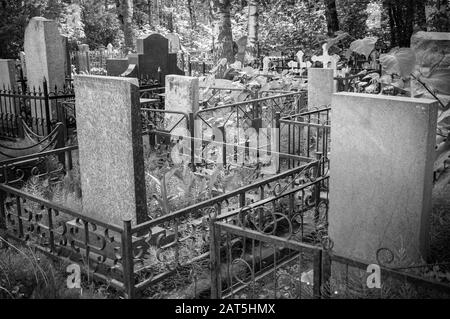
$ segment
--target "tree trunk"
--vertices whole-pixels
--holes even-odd
[[[339,31],[339,22],[337,13],[336,2],[335,0],[324,0],[326,8],[326,16],[327,22],[328,34],[329,36],[333,36],[335,32]]]
[[[231,26],[230,10],[231,8],[231,0],[213,0],[213,13],[215,17],[214,36],[214,61],[217,62],[226,57],[228,63],[230,64],[235,62],[234,52],[233,47],[233,40]]]
[[[410,39],[414,31],[414,26],[416,7],[416,1],[412,0],[384,0],[383,4],[384,8],[388,12],[390,28],[391,38],[391,47],[410,47]]]
[[[152,21],[153,19],[152,20],[153,7],[152,9],[153,5],[153,0],[148,0],[148,23],[151,28],[152,26]]]
[[[257,57],[258,55],[258,26],[259,28],[258,19],[259,15],[258,10],[258,0],[249,0],[248,3],[249,7],[248,30],[248,49],[250,53],[253,57]]]
[[[194,29],[196,26],[196,20],[194,11],[192,3],[192,0],[187,0],[188,9],[189,13],[191,29]]]
[[[427,31],[427,25],[426,10],[425,8],[427,0],[416,0],[416,25],[418,28],[419,29],[423,31]]]
[[[127,51],[132,50],[134,49],[133,32],[132,26],[133,12],[133,0],[122,0],[122,4],[123,26],[123,30],[124,34],[125,46]]]

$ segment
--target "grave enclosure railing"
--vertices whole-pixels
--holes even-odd
[[[7,138],[25,137],[26,131],[31,131],[40,138],[44,137],[50,133],[55,125],[60,119],[61,103],[69,99],[75,98],[72,85],[65,85],[61,88],[56,87],[51,90],[48,86],[45,79],[42,87],[30,89],[25,86],[25,91],[20,88],[6,89],[0,90],[0,137]]]
[[[253,295],[261,282],[269,289],[261,293],[265,296],[281,298],[358,297],[367,292],[365,286],[366,263],[334,255],[332,251],[332,242],[327,236],[328,194],[328,160],[324,157],[304,163],[298,167],[228,193],[210,199],[139,225],[132,225],[130,221],[124,221],[123,225],[114,225],[89,218],[76,211],[23,192],[16,187],[29,176],[46,177],[64,176],[65,171],[71,168],[71,158],[78,148],[74,146],[2,162],[1,172],[7,172],[0,179],[0,226],[2,235],[28,244],[56,259],[79,264],[89,277],[108,283],[130,298],[136,297],[183,269],[199,289],[211,290],[211,297],[225,297],[237,296],[241,293]],[[436,283],[401,271],[382,267],[382,277],[440,292],[450,293],[448,285]],[[62,164],[49,166],[45,159],[51,156]],[[341,275],[337,280],[332,274],[338,269]],[[312,279],[302,280],[302,276],[309,274]],[[208,285],[200,285],[205,280]],[[286,285],[295,289],[285,289]],[[52,182],[59,182],[57,177]]]

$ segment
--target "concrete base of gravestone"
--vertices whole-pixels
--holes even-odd
[[[108,76],[119,76],[127,70],[129,63],[127,58],[122,58],[124,59],[107,59],[106,62],[106,68]]]
[[[17,87],[17,83],[15,69],[15,60],[9,59],[0,59],[0,90],[15,90]]]
[[[121,225],[124,219],[131,219],[136,224],[148,220],[146,201],[146,195],[142,138],[142,132],[139,97],[139,88],[137,79],[117,77],[93,76],[77,75],[75,79],[76,111],[81,183],[83,192],[82,201],[84,214],[98,219],[105,222]]]
[[[318,108],[331,105],[332,94],[336,92],[336,87],[334,79],[334,70],[325,68],[308,68],[308,108],[310,109],[315,107]]]
[[[44,78],[45,78],[51,91],[53,91],[55,86],[62,88],[65,83],[65,71],[64,66],[65,54],[57,22],[40,17],[33,17],[30,21],[25,31],[25,35],[24,44],[27,69],[27,84],[32,89],[42,87]]]
[[[329,234],[334,244],[333,250],[336,254],[360,259],[372,263],[377,263],[377,250],[385,248],[391,250],[395,255],[394,264],[403,266],[427,257],[431,204],[433,169],[437,116],[437,104],[434,100],[352,93],[337,93],[332,96],[333,118],[331,124],[331,138],[332,142],[330,184]],[[382,250],[380,254],[386,258],[386,251]]]

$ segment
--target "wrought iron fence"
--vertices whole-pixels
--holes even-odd
[[[15,138],[25,136],[23,124],[32,129],[33,133],[41,137],[48,135],[52,130],[52,126],[60,120],[58,117],[61,107],[61,102],[74,98],[73,86],[69,85],[65,85],[61,88],[56,87],[50,90],[45,79],[42,87],[23,90],[21,88],[0,90],[0,137]]]
[[[315,110],[315,109],[298,114],[290,115],[284,117],[279,120],[280,134],[280,152],[309,158],[310,157],[316,158],[318,154],[327,158],[330,151],[330,117],[331,107],[325,107]],[[295,161],[288,161],[288,168],[295,166]]]
[[[211,297],[259,296],[282,298],[327,298],[340,297],[341,286],[351,292],[344,296],[352,297],[363,288],[360,281],[358,287],[352,286],[353,272],[361,274],[366,271],[368,264],[333,254],[331,241],[327,236],[328,194],[328,182],[326,158],[310,162],[296,168],[168,214],[138,225],[132,225],[129,220],[120,225],[100,222],[78,212],[26,193],[14,187],[24,179],[26,165],[33,176],[64,176],[65,170],[69,168],[72,155],[76,147],[62,149],[3,162],[1,168],[3,184],[0,184],[0,227],[4,236],[26,243],[57,259],[79,264],[83,271],[123,292],[130,299],[146,293],[147,289],[154,289],[156,283],[169,279],[179,271],[189,269],[188,273],[199,271],[194,276],[197,281],[206,280],[207,285],[201,285],[202,289],[211,291]],[[408,273],[382,266],[382,280],[394,279],[400,282],[429,288],[438,292],[450,292],[448,285],[433,282]],[[58,170],[49,170],[42,159],[50,156],[63,159]],[[210,264],[212,271],[208,278],[200,277],[201,272],[209,274]],[[264,291],[258,288],[261,283],[267,287]]]

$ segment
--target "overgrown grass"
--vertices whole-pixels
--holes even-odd
[[[30,247],[19,245],[15,245],[0,237],[1,246],[0,251],[0,299],[105,299],[114,296],[114,292],[103,285],[94,285],[91,283],[83,281],[80,289],[71,289],[67,288],[67,277],[66,268],[68,264],[59,261],[55,261],[38,252],[36,252]]]

